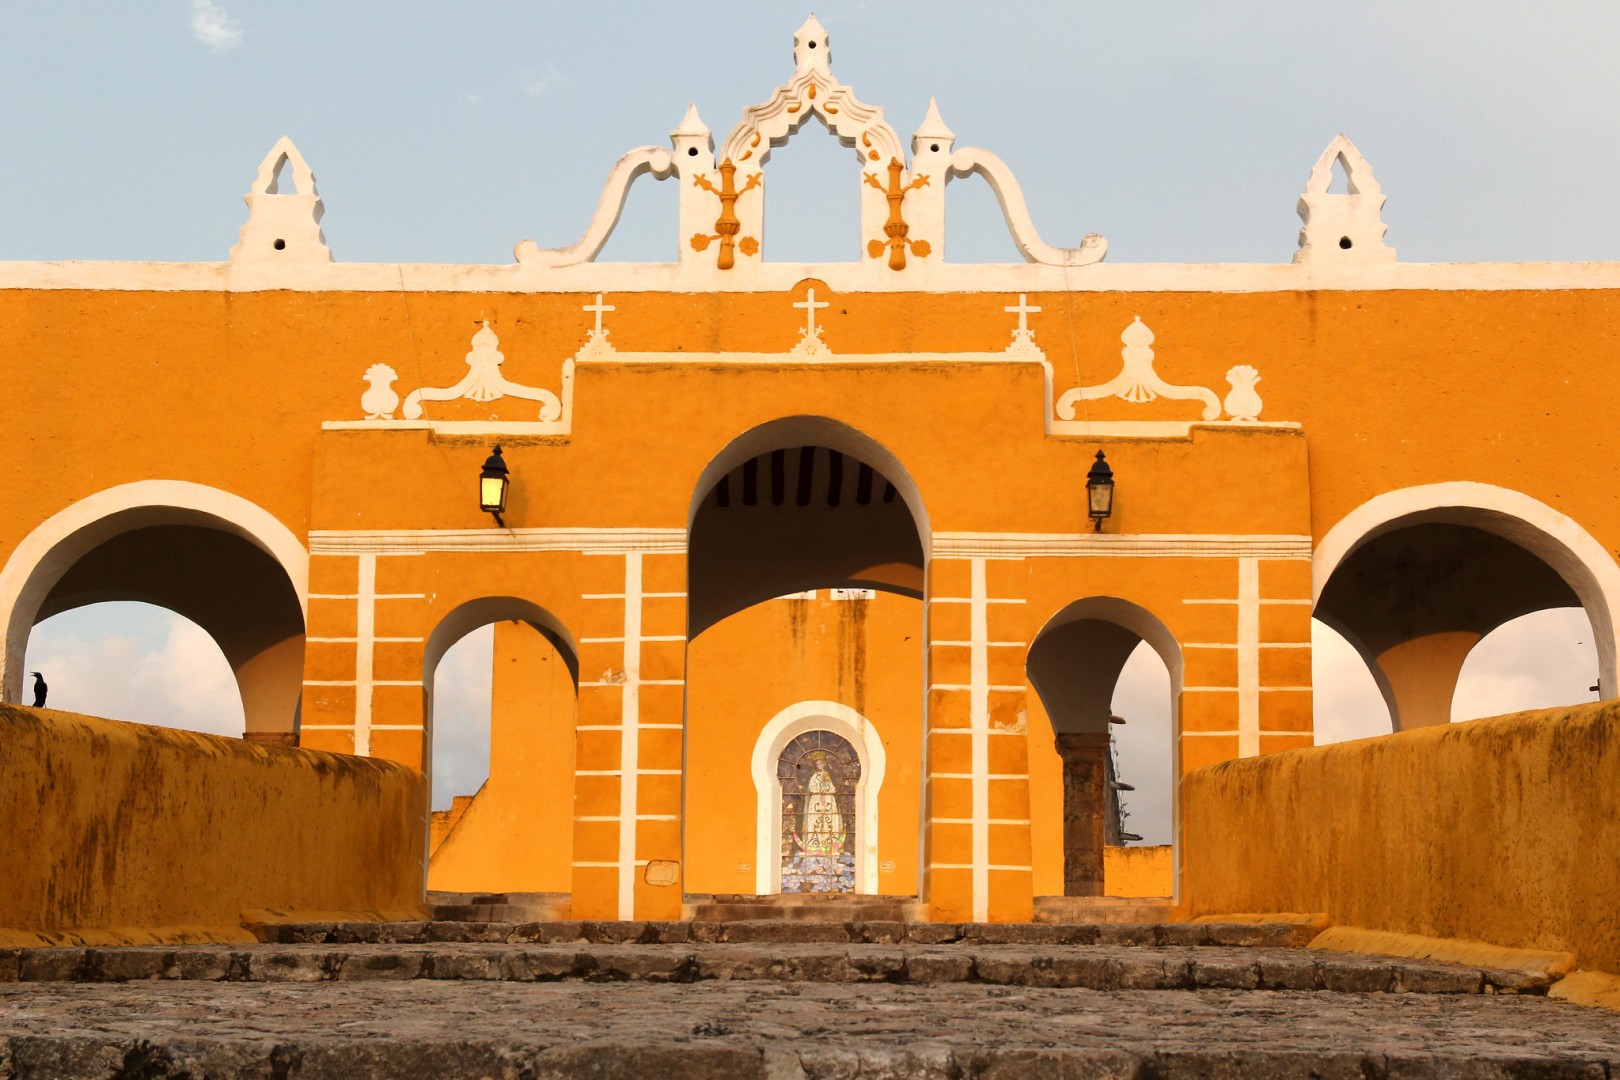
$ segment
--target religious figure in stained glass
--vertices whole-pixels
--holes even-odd
[[[782,792],[781,890],[785,893],[824,892],[854,892],[855,885],[856,816],[854,795],[861,770],[859,759],[849,741],[829,731],[810,731],[796,738],[785,748],[779,760],[777,773]]]

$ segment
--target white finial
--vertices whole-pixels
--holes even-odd
[[[931,96],[926,115],[914,134],[920,137],[936,137],[944,139],[955,139],[954,133],[944,122],[939,111],[936,98]]]
[[[950,153],[956,135],[944,122],[939,112],[936,99],[931,97],[925,117],[913,134],[912,143],[912,151],[914,156],[926,153],[939,152]]]
[[[693,102],[688,108],[679,125],[670,132],[671,143],[683,164],[686,158],[701,159],[692,163],[701,169],[713,164],[705,154],[712,156],[714,141],[711,132],[701,119]]]
[[[812,12],[806,21],[794,35],[794,57],[797,70],[813,69],[827,75],[830,70],[830,50],[827,31]]]
[[[693,101],[689,106],[680,123],[671,133],[671,137],[707,137],[711,135],[710,130],[702,120]]]

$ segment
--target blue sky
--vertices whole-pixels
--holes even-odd
[[[242,193],[275,138],[290,134],[315,169],[327,206],[326,227],[336,258],[359,261],[508,262],[517,239],[565,245],[584,229],[610,164],[629,147],[664,142],[690,100],[719,135],[791,72],[791,34],[807,13],[800,3],[342,3],[158,0],[144,4],[73,2],[0,8],[0,129],[11,165],[0,177],[0,258],[222,259],[243,219]],[[1358,142],[1388,193],[1389,240],[1408,261],[1612,259],[1620,249],[1620,207],[1611,195],[1620,143],[1620,68],[1610,56],[1620,36],[1620,6],[1607,3],[1079,3],[819,3],[836,72],[908,136],[934,94],[960,142],[996,151],[1018,172],[1044,235],[1070,245],[1091,230],[1108,236],[1113,261],[1287,261],[1296,241],[1295,201],[1312,162],[1339,129]],[[672,191],[647,179],[639,186],[613,256],[662,256],[673,250]],[[992,228],[993,205],[976,179],[952,185],[961,208],[953,257],[1003,259],[1011,250]],[[810,161],[842,161],[824,138],[783,152]],[[773,170],[773,200],[792,203],[787,170]],[[803,240],[825,232],[800,216]]]
[[[792,72],[791,36],[808,12],[800,3],[344,3],[159,0],[0,6],[0,259],[223,260],[246,214],[241,197],[273,141],[290,134],[314,169],[327,210],[323,225],[338,260],[507,263],[518,239],[563,246],[583,232],[612,162],[635,145],[662,144],[692,100],[718,138]],[[1109,237],[1111,262],[1289,261],[1297,241],[1296,200],[1315,157],[1343,129],[1367,156],[1387,194],[1388,240],[1406,261],[1620,259],[1620,63],[1620,5],[1604,2],[1124,3],[835,2],[815,5],[831,36],[833,70],[908,138],[934,94],[960,145],[985,146],[1016,170],[1045,239],[1069,246],[1093,230]],[[225,730],[235,723],[228,675],[200,680],[216,697],[167,700],[163,664],[205,664],[206,640],[149,613],[100,607],[52,619],[31,642],[30,661],[53,666],[53,705]],[[767,256],[812,259],[854,256],[854,189],[845,152],[814,129],[773,155]],[[1567,619],[1509,633],[1479,658],[1467,708],[1576,699],[1589,680],[1584,627]],[[1317,657],[1321,728],[1338,738],[1377,730],[1370,679],[1329,642]],[[644,177],[604,258],[665,259],[675,252],[674,189]],[[951,185],[950,258],[999,261],[1014,258],[992,200],[977,179]],[[1143,719],[1121,736],[1134,760],[1163,762],[1167,725],[1145,656],[1120,694]],[[488,635],[452,654],[439,684],[446,714],[477,716]],[[482,769],[476,718],[441,748],[441,796],[476,787]],[[127,679],[96,678],[117,658]]]

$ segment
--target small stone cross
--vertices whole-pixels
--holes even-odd
[[[1008,313],[1016,313],[1018,317],[1018,333],[1023,334],[1029,334],[1027,319],[1028,314],[1042,312],[1042,307],[1027,305],[1026,294],[1019,294],[1019,301],[1017,305],[1004,307],[1004,311]]]
[[[810,287],[807,291],[807,297],[805,301],[792,303],[793,308],[806,310],[807,316],[806,338],[815,338],[817,334],[815,323],[815,310],[831,307],[829,302],[816,302],[814,289]]]
[[[599,336],[603,333],[603,313],[617,310],[615,306],[603,304],[603,294],[596,294],[594,304],[582,306],[583,311],[595,313],[595,322],[594,333]]]

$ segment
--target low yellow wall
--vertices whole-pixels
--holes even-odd
[[[1196,771],[1183,781],[1182,896],[1192,916],[1234,912],[1325,912],[1334,924],[1574,953],[1582,967],[1620,972],[1620,761],[1620,703],[1613,702],[1505,716],[1213,765]]]
[[[240,927],[243,910],[420,912],[426,818],[422,782],[417,772],[386,761],[270,746],[213,736],[0,704],[0,816],[8,840],[0,847],[0,932]]]
[[[1109,845],[1104,850],[1104,891],[1107,896],[1129,898],[1170,898],[1174,892],[1173,848],[1168,845],[1141,846],[1137,847]]]

